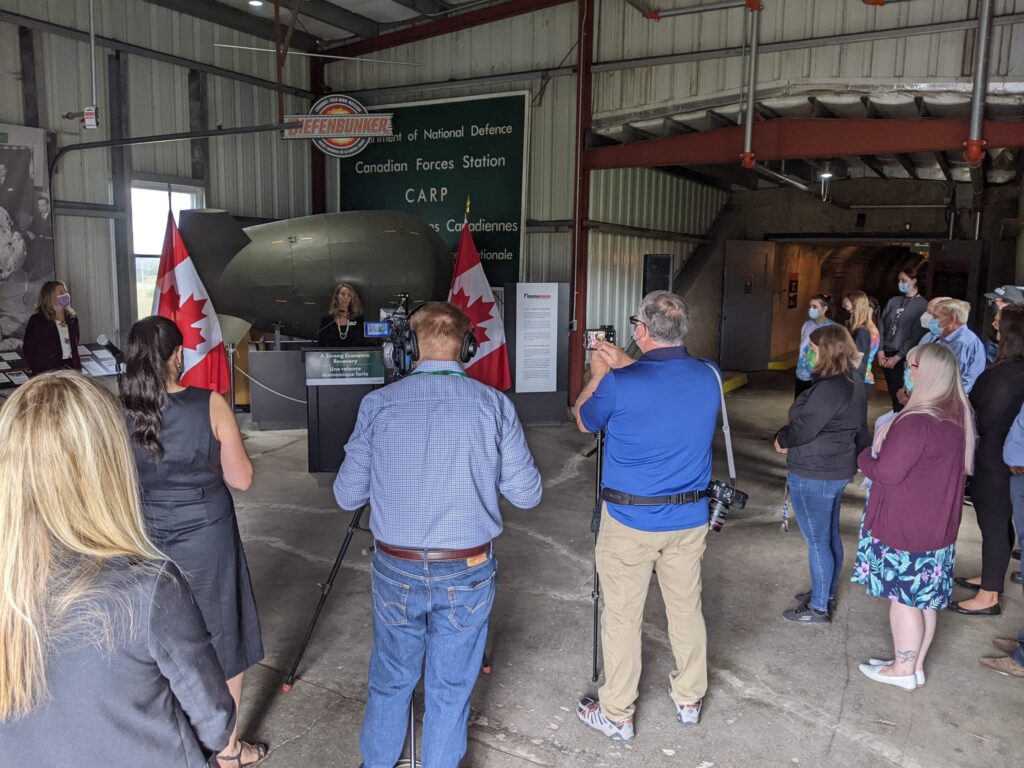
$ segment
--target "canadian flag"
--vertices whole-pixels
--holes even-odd
[[[220,324],[206,290],[201,281],[176,225],[173,215],[169,211],[165,238],[157,278],[157,291],[154,298],[153,314],[171,319],[177,325],[183,336],[183,373],[180,382],[183,386],[193,386],[226,394],[230,386],[230,377]]]
[[[478,345],[477,355],[467,364],[466,371],[469,376],[502,391],[509,390],[511,382],[503,321],[497,310],[494,296],[485,274],[468,226],[464,220],[455,261],[453,279],[449,295],[449,301],[462,309],[471,320]]]

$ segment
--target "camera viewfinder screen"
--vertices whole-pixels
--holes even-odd
[[[364,323],[364,336],[368,338],[387,338],[390,333],[390,322],[376,322],[368,321]]]

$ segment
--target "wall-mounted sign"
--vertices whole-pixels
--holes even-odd
[[[353,157],[363,151],[373,137],[386,137],[392,135],[392,113],[368,113],[361,103],[347,95],[333,94],[319,99],[312,107],[309,115],[286,116],[286,122],[301,122],[301,127],[285,129],[283,139],[312,139],[314,144],[324,153],[339,158]]]
[[[340,210],[395,210],[413,213],[431,226],[454,252],[460,236],[467,197],[472,201],[469,226],[485,272],[492,287],[518,281],[524,228],[528,123],[528,93],[498,95],[381,106],[394,115],[394,135],[372,139],[361,156],[340,161]]]

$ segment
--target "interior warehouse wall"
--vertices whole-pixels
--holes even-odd
[[[286,144],[274,133],[209,140],[208,205],[245,217],[284,218],[309,214],[309,145],[304,143]],[[273,81],[275,77],[273,55],[213,47],[215,43],[268,48],[268,42],[138,0],[95,0],[95,34]],[[62,114],[79,111],[92,101],[89,45],[48,32],[33,32],[40,90],[40,127],[56,133],[58,146],[109,139],[112,118],[107,90],[107,63],[112,50],[97,45],[98,130],[84,131],[77,120],[64,120]],[[67,281],[81,314],[83,339],[126,331],[118,327],[118,298],[112,220],[61,215],[55,217],[56,275]],[[138,136],[189,130],[188,68],[124,53],[128,136]],[[269,89],[207,75],[208,127],[233,127],[273,122],[277,119],[276,95]],[[51,183],[53,200],[107,204],[114,203],[109,150],[72,152],[63,158]],[[0,122],[23,124],[22,81],[17,26],[0,21]],[[132,147],[129,154],[133,173],[189,179],[193,175],[189,141]],[[0,0],[1,9],[84,31],[89,29],[89,3],[76,0]],[[308,61],[292,56],[285,69],[285,83],[308,89]],[[288,110],[308,112],[307,100],[288,96]]]

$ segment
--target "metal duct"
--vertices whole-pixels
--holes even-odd
[[[754,111],[759,49],[760,19],[760,11],[750,10],[750,51],[744,127],[744,150],[741,156],[742,166],[748,169],[754,168],[755,161],[752,149],[752,140],[754,117]]]

